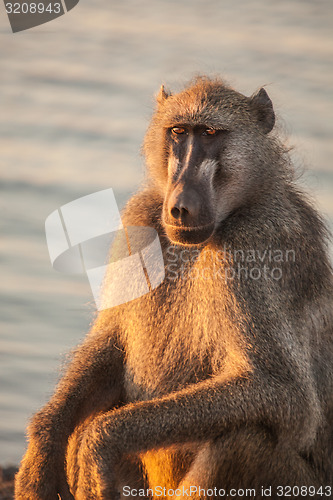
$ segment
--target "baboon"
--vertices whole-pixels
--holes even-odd
[[[94,500],[161,496],[165,497],[222,498],[231,492],[236,499],[245,495],[236,489],[251,489],[246,498],[265,498],[262,488],[271,488],[270,498],[330,498],[333,479],[333,396],[332,275],[327,247],[328,235],[321,218],[297,185],[288,149],[278,137],[272,103],[263,87],[249,98],[235,91],[221,79],[202,76],[192,81],[183,91],[173,94],[162,87],[157,98],[156,108],[143,145],[148,174],[142,189],[130,199],[123,213],[123,225],[153,227],[159,236],[165,262],[165,279],[159,286],[137,299],[99,313],[87,338],[75,351],[67,369],[49,403],[35,415],[29,427],[29,445],[16,479],[16,500],[66,500]]]

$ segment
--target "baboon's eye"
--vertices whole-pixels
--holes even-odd
[[[208,136],[216,135],[217,131],[216,129],[212,128],[207,128],[203,133],[203,135],[210,135]]]
[[[186,129],[182,127],[173,127],[171,130],[173,134],[179,135],[184,134],[186,133]]]

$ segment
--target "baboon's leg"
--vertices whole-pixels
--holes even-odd
[[[136,494],[136,491],[140,490],[144,490],[147,486],[144,476],[143,467],[141,460],[138,456],[130,456],[125,459],[121,463],[119,467],[117,480],[118,482],[117,488],[120,494],[120,499],[123,500],[139,499],[144,500],[149,497]],[[128,492],[134,490],[134,494],[128,494]]]
[[[15,499],[20,500],[57,500],[60,493],[62,500],[73,500],[66,481],[65,466],[65,458],[68,439],[78,425],[94,412],[107,410],[120,404],[123,390],[123,352],[118,343],[118,336],[116,332],[110,332],[97,327],[76,350],[65,374],[62,378],[51,400],[34,417],[28,429],[29,439],[29,446],[15,480]]]
[[[276,496],[278,486],[314,486],[318,488],[321,486],[309,464],[294,450],[285,443],[275,440],[269,431],[258,427],[232,431],[213,442],[206,443],[199,452],[186,476],[180,484],[180,488],[189,489],[191,486],[207,490],[213,488],[228,490],[232,488],[238,489],[253,488],[257,495],[249,498],[259,499],[266,498],[261,496],[261,488],[272,487],[272,498],[282,498]],[[196,496],[192,494],[191,498],[203,500],[207,497],[201,495]]]
[[[155,490],[158,487],[164,487],[167,489],[175,490],[189,470],[193,461],[202,445],[194,443],[183,445],[176,445],[169,447],[150,450],[142,455],[142,460],[144,467],[148,487]]]
[[[276,383],[273,379],[265,379],[257,375],[250,380],[236,379],[227,383],[218,379],[211,379],[163,397],[129,404],[96,416],[83,434],[82,443],[78,450],[79,478],[76,500],[107,500],[114,497],[117,487],[117,469],[122,457],[166,446],[179,445],[196,441],[207,442],[216,440],[216,436],[225,436],[235,429],[249,429],[249,422],[258,421],[258,415],[265,415],[272,429],[276,428],[276,419],[282,420],[284,428],[278,427],[279,439],[276,443],[264,433],[245,430],[244,435],[239,437],[239,431],[234,434],[236,443],[231,442],[226,451],[236,446],[230,460],[226,461],[223,456],[223,466],[236,463],[238,458],[240,465],[246,457],[245,465],[249,468],[244,477],[253,482],[258,478],[256,471],[260,467],[267,473],[261,478],[265,481],[272,470],[287,483],[289,478],[296,482],[311,478],[312,473],[310,467],[292,451],[300,449],[303,436],[300,421],[308,427],[315,425],[309,404],[303,392],[298,395],[294,386],[292,397],[289,388]],[[297,415],[287,415],[291,397],[295,406],[296,397],[302,396],[303,412],[299,411]],[[87,495],[87,488],[93,489],[95,493]],[[258,454],[257,463],[253,460]],[[269,461],[270,453],[274,457]],[[292,454],[287,459],[287,452]]]

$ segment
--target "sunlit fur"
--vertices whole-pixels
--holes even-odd
[[[50,402],[34,417],[29,427],[29,446],[16,480],[16,500],[57,500],[57,492],[65,500],[108,500],[117,498],[124,485],[139,488],[197,486],[204,488],[256,488],[256,499],[262,498],[261,487],[272,487],[274,499],[277,486],[330,486],[333,480],[333,351],[332,328],[332,275],[326,247],[327,234],[320,217],[294,183],[291,161],[275,130],[272,104],[264,89],[248,98],[229,88],[222,80],[203,77],[194,81],[181,92],[173,95],[162,88],[144,143],[148,171],[145,186],[129,200],[122,220],[126,226],[150,226],[158,232],[164,256],[166,276],[162,284],[150,293],[113,309],[100,311],[86,340],[76,349],[67,370]],[[202,159],[200,176],[194,163],[185,167],[192,168],[202,221],[207,207],[215,228],[209,238],[195,245],[177,244],[168,238],[165,223],[170,215],[169,201],[175,189],[186,190],[193,179],[188,171],[181,187],[171,178],[170,155],[180,158],[177,169],[184,168],[181,149],[170,141],[170,127],[187,126],[191,133],[197,126],[227,130],[226,135],[212,136],[213,144],[201,138],[201,152],[214,150],[214,158]],[[268,249],[279,250],[285,258],[275,263],[281,272],[280,278],[263,274],[264,266],[272,266]],[[238,275],[237,251],[262,256],[240,264],[251,274],[258,269],[262,275],[249,278],[244,270]],[[134,281],[134,276],[125,275],[123,280]],[[193,217],[188,224],[195,228]]]

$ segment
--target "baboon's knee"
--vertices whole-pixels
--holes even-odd
[[[307,461],[291,446],[284,440],[279,439],[271,433],[269,429],[258,427],[237,430],[219,438],[213,446],[211,455],[219,466],[216,478],[231,478],[223,481],[224,487],[235,488],[250,487],[258,489],[265,486],[274,488],[293,485],[298,486],[316,486],[317,482],[314,472]]]

